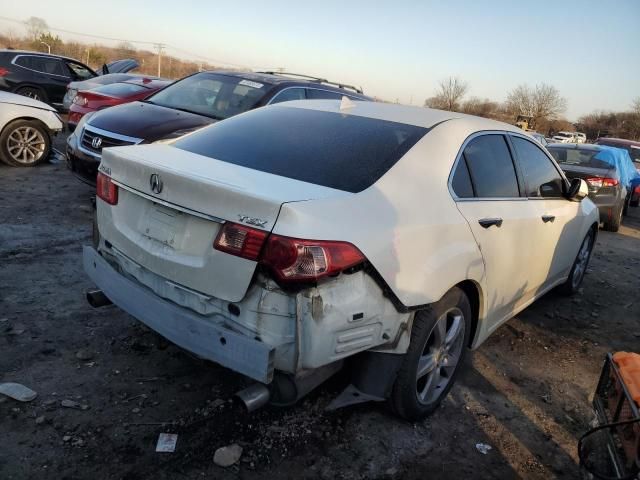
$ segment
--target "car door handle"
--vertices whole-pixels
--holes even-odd
[[[555,222],[554,221],[556,217],[552,215],[544,215],[541,217],[544,223],[553,222]]]
[[[494,225],[500,228],[503,222],[502,218],[485,218],[478,221],[481,226],[486,229]]]

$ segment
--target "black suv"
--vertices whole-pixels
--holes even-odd
[[[30,97],[45,102],[59,109],[62,107],[67,86],[71,81],[85,80],[96,77],[100,74],[75,59],[37,52],[0,49],[0,89]],[[104,66],[101,73],[124,73],[135,68],[140,64],[135,60],[129,59],[116,61]]]
[[[255,108],[285,101],[308,99],[340,99],[345,96],[353,100],[373,100],[362,94],[362,89],[313,77],[295,74],[269,72],[249,73],[212,71],[197,73],[179,80],[143,101],[124,104],[86,115],[80,120],[74,131],[67,139],[67,165],[81,179],[94,185],[102,148],[170,140],[218,121]]]

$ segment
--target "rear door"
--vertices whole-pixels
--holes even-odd
[[[579,214],[580,203],[569,201],[564,195],[567,185],[554,161],[537,144],[522,136],[513,134],[509,136],[512,143],[518,165],[524,181],[525,194],[536,211],[536,217],[531,225],[530,240],[534,255],[536,259],[537,268],[531,270],[532,275],[537,275],[532,280],[544,289],[550,286],[568,274],[582,240],[579,236],[582,229],[582,218]]]
[[[48,103],[61,105],[64,96],[66,92],[66,86],[72,80],[70,71],[62,60],[54,57],[50,57],[34,55],[20,55],[14,61],[15,64],[32,71],[34,74],[34,83],[43,88],[48,98]]]
[[[451,185],[459,210],[467,220],[483,255],[487,278],[487,318],[490,330],[495,329],[501,322],[510,318],[518,307],[528,301],[539,286],[532,279],[539,276],[532,272],[537,266],[535,251],[530,238],[532,227],[539,219],[535,207],[524,197],[520,195],[521,186],[506,138],[503,133],[483,133],[470,137],[465,145],[457,161],[453,175]]]

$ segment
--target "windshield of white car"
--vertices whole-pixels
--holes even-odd
[[[173,147],[244,167],[305,182],[355,193],[359,192],[369,187],[385,174],[394,164],[428,132],[428,128],[353,115],[284,106],[280,105],[258,109],[221,122],[175,141]]]
[[[249,110],[255,106],[266,93],[270,86],[262,83],[247,80],[239,77],[204,72],[190,76],[171,85],[149,98],[149,103],[209,117],[217,119],[224,119]]]

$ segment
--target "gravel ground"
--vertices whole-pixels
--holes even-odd
[[[590,401],[606,351],[638,348],[640,341],[640,209],[633,209],[618,234],[601,232],[582,293],[570,299],[551,293],[497,330],[485,344],[470,355],[467,368],[441,408],[424,422],[412,424],[395,419],[383,404],[368,404],[325,413],[324,408],[347,382],[340,375],[315,391],[297,406],[287,409],[267,408],[249,416],[238,411],[229,398],[248,382],[222,367],[198,359],[170,344],[115,307],[92,310],[86,303],[83,292],[92,287],[81,268],[81,246],[91,242],[92,189],[76,180],[61,162],[32,169],[0,167],[0,381],[20,382],[38,391],[38,398],[26,404],[0,398],[0,479],[124,479],[385,478],[577,478],[576,442],[593,417]],[[244,448],[239,464],[223,469],[212,462],[217,448],[235,443]],[[159,433],[178,433],[175,453],[155,453]],[[492,446],[487,455],[477,451],[478,442]]]

